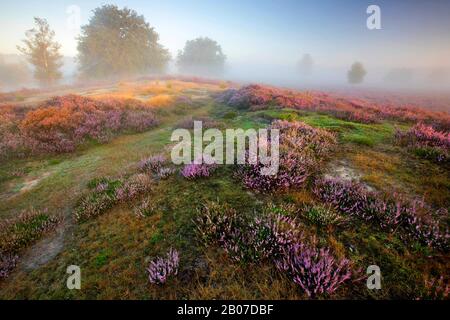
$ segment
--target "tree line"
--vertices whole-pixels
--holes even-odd
[[[159,43],[159,35],[146,21],[143,15],[139,15],[136,11],[126,8],[121,9],[115,5],[104,5],[95,9],[88,23],[82,27],[77,46],[78,54],[76,58],[78,63],[80,77],[92,79],[117,78],[152,72],[163,72],[172,58],[168,50]],[[35,27],[26,32],[26,36],[21,46],[17,46],[18,50],[25,56],[30,64],[34,66],[34,78],[44,86],[54,85],[61,78],[62,56],[60,52],[61,45],[54,39],[55,34],[45,19],[34,18]],[[223,72],[226,59],[221,47],[216,41],[206,37],[199,38],[187,41],[183,49],[179,51],[175,61],[180,72],[208,75],[217,75]],[[362,63],[356,61],[350,68],[347,74],[348,82],[352,84],[362,83],[367,73]],[[314,62],[310,54],[305,54],[298,62],[298,72],[305,76],[312,75]],[[405,75],[405,72],[397,72],[386,79],[398,78],[397,74]]]
[[[78,43],[77,47],[78,53],[77,58],[79,75],[83,78],[96,79],[129,76],[154,72],[163,72],[171,59],[170,52],[159,43],[159,35],[145,20],[144,16],[140,15],[135,11],[127,8],[121,9],[114,5],[104,5],[93,10],[93,15],[87,25],[82,26],[81,33],[77,39]],[[34,78],[41,84],[45,86],[53,85],[61,78],[62,56],[60,52],[61,45],[54,39],[55,33],[50,27],[46,19],[34,18],[34,27],[26,32],[26,37],[17,48],[34,68]],[[223,70],[226,57],[217,41],[207,38],[198,38],[187,42],[183,50],[178,53],[177,60],[177,65],[180,71],[187,72],[198,70],[209,71],[216,73]]]

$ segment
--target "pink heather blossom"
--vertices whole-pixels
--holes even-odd
[[[179,261],[179,255],[178,250],[170,249],[166,256],[167,257],[158,257],[152,261],[150,263],[147,269],[149,275],[149,279],[150,283],[155,284],[165,284],[169,277],[177,275],[178,271]]]

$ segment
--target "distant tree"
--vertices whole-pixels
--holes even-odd
[[[24,46],[17,46],[18,50],[25,55],[27,59],[34,67],[34,77],[42,84],[47,86],[53,84],[63,76],[59,70],[62,65],[61,61],[62,57],[59,52],[60,46],[61,45],[54,40],[55,33],[51,30],[47,21],[43,19],[35,17],[34,20],[35,24],[35,28],[31,29],[26,32],[26,39],[23,40]]]
[[[209,38],[205,37],[204,38],[200,37],[186,42],[184,49],[178,53],[177,62],[178,67],[181,72],[211,74],[217,74],[223,72],[226,57],[222,51],[221,46],[215,41]]]
[[[298,67],[299,71],[302,75],[310,75],[312,72],[313,65],[314,63],[312,58],[310,54],[304,54],[302,58],[298,63]]]
[[[168,51],[159,44],[159,36],[150,25],[146,22],[144,17],[133,10],[126,8],[120,9],[114,5],[104,5],[93,10],[93,15],[88,24],[82,27],[81,35],[78,39],[78,59],[81,75],[89,77],[102,78],[140,74],[148,72],[160,72],[164,70],[170,58]]]
[[[357,84],[362,83],[367,72],[364,67],[360,62],[355,62],[351,67],[347,75],[349,83],[353,84]]]

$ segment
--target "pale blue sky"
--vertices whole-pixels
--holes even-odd
[[[311,53],[317,63],[326,66],[346,65],[352,61],[359,60],[373,66],[426,66],[450,64],[450,1],[443,0],[419,1],[414,0],[376,1],[357,0],[353,1],[249,0],[189,0],[103,1],[81,0],[45,1],[29,0],[25,1],[10,1],[1,4],[0,21],[0,53],[17,53],[16,48],[25,31],[32,27],[32,16],[46,17],[57,35],[57,39],[62,45],[63,55],[76,56],[76,35],[67,28],[67,8],[71,5],[80,6],[82,23],[87,23],[93,9],[101,4],[110,3],[131,8],[143,15],[160,36],[160,41],[173,55],[184,46],[185,41],[200,36],[209,36],[221,44],[231,63],[263,63],[275,65],[288,65],[294,63],[304,53]],[[382,19],[382,30],[369,31],[366,27],[366,9],[369,4],[376,4],[381,7]]]

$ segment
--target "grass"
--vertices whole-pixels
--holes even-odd
[[[268,203],[293,206],[296,210],[279,211],[298,219],[303,233],[317,237],[319,243],[332,248],[338,257],[349,257],[363,274],[368,265],[375,264],[381,266],[383,290],[368,291],[363,280],[344,287],[333,298],[415,299],[424,293],[424,280],[442,275],[448,276],[447,263],[448,255],[435,252],[416,243],[406,245],[393,234],[382,232],[368,224],[342,217],[346,223],[333,223],[328,220],[327,212],[317,203],[310,189],[294,190],[284,194],[263,195],[250,192],[234,179],[232,167],[220,166],[210,178],[189,181],[177,174],[156,183],[153,189],[135,202],[117,205],[100,216],[75,225],[66,239],[63,250],[54,259],[30,272],[18,269],[8,279],[0,284],[0,298],[7,299],[289,299],[305,299],[303,292],[268,264],[234,264],[220,248],[206,246],[198,239],[194,220],[200,207],[207,201],[220,201],[228,204],[242,214],[251,215]],[[155,110],[163,120],[159,127],[143,133],[123,135],[104,145],[88,145],[72,154],[60,155],[16,160],[0,164],[0,218],[13,217],[22,209],[27,207],[48,208],[48,214],[62,214],[71,218],[76,202],[99,177],[118,177],[134,171],[136,163],[145,156],[162,152],[168,154],[172,129],[186,115],[210,117],[226,128],[264,128],[272,119],[296,120],[335,132],[341,145],[335,157],[344,159],[361,174],[363,181],[380,190],[393,190],[412,195],[425,195],[427,201],[437,206],[450,206],[449,173],[444,168],[402,152],[392,144],[392,136],[397,123],[363,124],[341,120],[323,114],[286,109],[276,109],[248,112],[217,104],[210,98],[203,97],[191,106],[184,105],[170,106]],[[172,247],[180,252],[180,273],[163,287],[149,285],[145,269],[150,260],[168,251]],[[212,85],[183,85],[173,80],[168,84],[162,81],[151,85],[126,83],[116,86],[116,91],[133,95],[154,94],[174,95],[216,90]],[[82,290],[69,291],[65,286],[66,268],[72,264],[80,265],[82,276]],[[133,208],[147,198],[152,204],[151,214],[141,217],[136,215]],[[38,179],[37,185],[24,192],[19,187],[30,179]],[[305,216],[300,208],[312,208]]]

